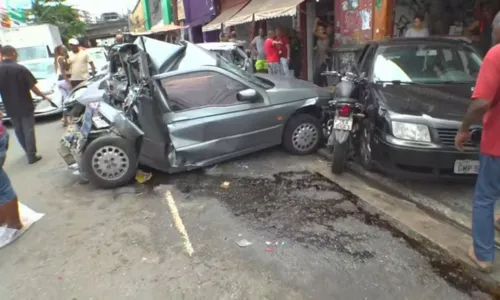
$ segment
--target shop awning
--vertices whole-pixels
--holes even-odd
[[[221,29],[221,25],[224,23],[240,11],[248,2],[248,1],[238,4],[233,6],[223,11],[214,19],[209,23],[202,27],[202,31],[204,32],[217,30]]]
[[[183,27],[173,24],[168,24],[162,25],[164,24],[160,24],[156,25],[151,28],[151,32],[155,33],[159,33],[173,31],[178,30],[183,28]]]
[[[223,24],[226,26],[232,26],[245,23],[251,22],[255,17],[255,21],[280,17],[287,16],[292,16],[296,15],[296,7],[305,0],[252,0],[251,2],[236,14],[230,19]]]

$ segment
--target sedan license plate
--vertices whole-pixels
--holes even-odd
[[[349,131],[352,129],[353,125],[353,119],[351,118],[340,117],[336,117],[334,120],[333,129],[345,130]]]
[[[456,160],[454,166],[454,173],[457,174],[478,174],[479,170],[479,161],[477,160]]]
[[[93,117],[92,119],[93,123],[97,129],[101,129],[104,128],[109,127],[109,124],[104,120],[100,117]]]

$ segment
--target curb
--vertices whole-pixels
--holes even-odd
[[[354,174],[346,173],[339,176],[333,174],[329,165],[320,161],[309,165],[310,170],[326,178],[346,191],[356,196],[359,205],[368,212],[378,217],[403,234],[411,244],[418,245],[414,248],[418,251],[423,250],[431,265],[435,266],[441,264],[448,266],[449,275],[444,276],[460,281],[459,277],[464,279],[474,287],[488,293],[496,299],[500,299],[500,262],[495,263],[495,272],[490,274],[481,273],[468,257],[467,252],[472,242],[471,236],[455,226],[436,218],[419,208],[415,204],[377,189]]]
[[[361,166],[352,162],[348,162],[347,167],[352,173],[360,177],[374,186],[386,192],[395,196],[409,201],[414,204],[420,209],[424,211],[430,215],[457,227],[464,232],[470,235],[471,231],[471,218],[463,214],[454,211],[448,207],[436,200],[418,193],[403,185],[394,181],[383,175],[376,173],[367,171]],[[317,153],[322,157],[330,161],[331,159],[331,155],[326,148],[320,148]],[[495,231],[495,239],[496,247],[500,249],[500,235]]]

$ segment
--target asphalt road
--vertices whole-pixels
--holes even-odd
[[[307,171],[307,165],[320,158],[290,156],[279,150],[266,151],[208,169],[171,176],[158,174],[145,186],[138,185],[114,190],[97,190],[87,185],[77,185],[77,179],[65,167],[56,150],[62,130],[58,122],[45,122],[37,126],[38,144],[44,159],[35,165],[28,166],[14,137],[12,137],[6,168],[22,202],[47,215],[16,242],[0,251],[0,293],[2,299],[166,299],[295,299],[471,299],[469,286],[459,284],[460,280],[439,269],[400,235],[360,209],[355,196],[348,194],[335,184]],[[251,243],[245,247],[238,246],[244,239]]]

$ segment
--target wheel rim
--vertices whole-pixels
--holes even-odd
[[[363,160],[366,166],[368,164],[371,162],[371,148],[369,143],[370,137],[370,136],[367,130],[365,129],[363,130],[362,147],[361,146]]]
[[[94,173],[100,178],[106,180],[115,180],[119,179],[124,176],[129,168],[130,164],[129,158],[127,154],[121,149],[117,147],[113,146],[106,146],[98,149],[94,154],[92,158],[92,168]]]
[[[298,126],[294,131],[292,135],[292,143],[295,149],[302,152],[305,152],[313,149],[319,139],[318,130],[314,124],[308,123],[303,123]]]

